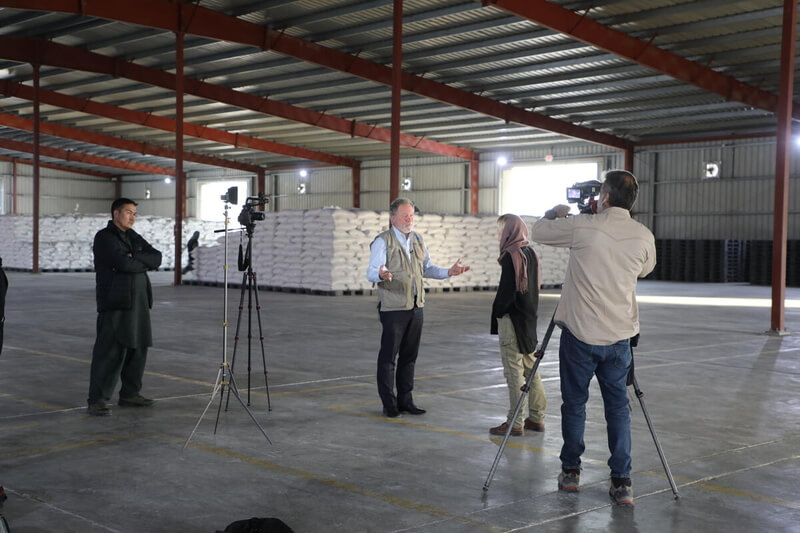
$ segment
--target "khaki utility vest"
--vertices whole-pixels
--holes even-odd
[[[394,231],[391,227],[379,235],[384,241],[386,245],[386,255],[385,268],[392,272],[392,281],[383,281],[377,284],[381,311],[411,310],[414,306],[424,307],[423,270],[423,264],[425,256],[425,247],[422,237],[413,231],[409,236],[411,240],[410,257],[406,253],[404,248],[395,235]],[[416,299],[414,293],[415,283],[417,290]]]

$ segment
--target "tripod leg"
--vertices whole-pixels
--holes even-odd
[[[651,421],[644,399],[644,394],[640,389],[634,373],[631,375],[632,383],[634,387],[635,394],[639,400],[643,412],[660,459],[668,479],[671,488],[676,500],[680,498],[679,493],[660,443],[654,427]]]
[[[536,360],[527,379],[522,389],[523,393],[517,403],[513,416],[511,420],[515,420],[519,413],[523,401],[527,396],[530,389],[530,385],[538,369],[540,363],[553,332],[555,325],[554,319],[555,315],[555,309],[547,329],[540,349],[534,355]],[[513,424],[509,424],[502,442],[483,487],[483,491],[487,492],[488,490],[503,452],[508,440]]]
[[[231,376],[232,373],[227,362],[223,362],[221,366],[222,377],[220,384],[220,395],[217,414],[216,416],[213,434],[216,434],[222,409],[223,399],[227,397],[229,401],[230,391],[230,386],[229,388],[230,381],[226,377],[226,367]],[[228,395],[224,394],[228,386]],[[226,402],[226,412],[227,410],[227,400]]]
[[[252,332],[252,319],[253,297],[253,273],[252,268],[249,267],[247,272],[248,284],[248,313],[247,336],[247,405],[251,406],[251,354]]]
[[[234,395],[263,435],[270,444],[273,444],[271,440],[263,428],[254,416],[248,407],[245,405],[238,392],[238,388],[236,385],[233,375],[231,375],[231,387],[234,391]]]
[[[526,400],[530,389],[530,385],[536,373],[543,354],[542,352],[536,352],[535,356],[536,360],[528,377],[525,383],[521,389],[523,393],[520,397],[518,401],[511,419],[512,421],[516,420],[524,401]],[[509,438],[511,431],[513,427],[513,423],[509,423],[500,446],[483,487],[483,491],[488,491],[490,485],[505,447]]]
[[[245,291],[246,289],[247,274],[245,271],[243,274],[241,287],[236,329],[235,330],[234,343],[231,361],[230,373],[232,374],[234,370],[235,360],[237,348],[238,346],[239,336]],[[230,394],[230,389],[226,397],[225,408],[226,412],[228,410],[228,406]]]
[[[265,387],[267,398],[267,403],[268,411],[271,411],[271,405],[268,382],[265,351],[264,344],[264,336],[262,327],[261,312],[256,272],[252,272],[253,280],[258,324],[260,341],[262,360],[264,372]]]
[[[182,451],[186,449],[192,437],[193,437],[210,406],[221,387],[224,379],[223,367],[221,365],[209,401],[197,421],[192,431],[183,446]],[[222,399],[222,396],[220,396],[220,403]]]

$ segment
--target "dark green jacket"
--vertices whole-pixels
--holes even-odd
[[[109,220],[108,226],[96,234],[93,247],[96,276],[96,296],[98,312],[131,309],[133,302],[134,276],[143,276],[146,282],[148,307],[152,309],[152,289],[146,271],[156,269],[161,265],[162,254],[151,246],[148,242],[132,229],[122,232]]]

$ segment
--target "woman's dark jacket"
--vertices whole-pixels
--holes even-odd
[[[521,353],[528,354],[535,351],[538,340],[536,331],[539,290],[538,283],[538,263],[535,254],[531,247],[521,248],[527,259],[528,292],[524,293],[518,292],[516,288],[516,278],[512,260],[510,254],[505,254],[500,262],[501,268],[501,276],[496,296],[493,302],[491,324],[491,334],[497,334],[498,330],[497,318],[508,314],[513,324],[519,348]]]
[[[131,309],[133,304],[134,276],[145,276],[148,301],[148,307],[152,309],[152,288],[145,271],[157,269],[161,265],[162,254],[151,246],[148,242],[132,229],[122,232],[109,220],[108,226],[96,234],[93,247],[96,276],[96,295],[98,312]]]

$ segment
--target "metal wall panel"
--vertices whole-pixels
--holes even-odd
[[[137,203],[137,213],[141,216],[158,216],[175,217],[175,183],[174,178],[169,184],[165,182],[163,176],[153,176],[151,177],[139,177],[123,180],[121,188],[121,196],[131,199]],[[186,217],[195,217],[195,188],[193,180],[189,179],[186,186],[187,196]],[[149,188],[151,198],[146,198],[146,192]]]
[[[88,214],[107,211],[114,193],[114,183],[108,179],[74,175],[66,175],[61,171],[43,168],[40,177],[40,216],[78,212]],[[33,186],[32,167],[28,165],[17,165],[17,214],[32,214],[33,210],[32,196]],[[12,178],[10,173],[3,176],[5,185],[3,202],[6,214],[12,212]]]
[[[772,238],[773,221],[776,144],[774,139],[754,139],[741,141],[718,142],[705,144],[669,145],[649,148],[637,154],[637,160],[654,181],[655,206],[654,228],[657,239],[745,239],[768,240]],[[800,201],[797,194],[789,194],[789,239],[799,239]],[[800,180],[800,162],[794,156],[791,167],[790,190],[796,191]],[[704,179],[704,166],[705,162],[720,162],[720,178]]]

